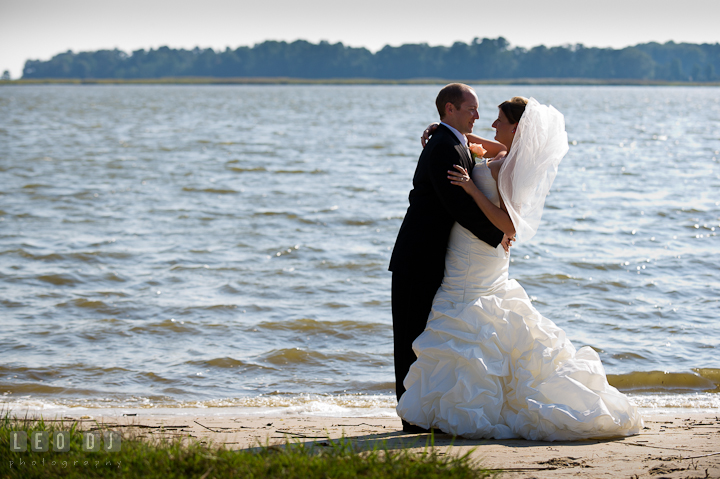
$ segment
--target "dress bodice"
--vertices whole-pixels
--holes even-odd
[[[509,258],[500,244],[494,248],[478,238],[471,232],[456,222],[451,231],[445,259],[445,270],[442,289],[457,301],[461,302],[474,300],[483,295],[492,294],[499,288],[503,287],[508,278],[508,270]],[[475,166],[472,172],[472,180],[486,197],[498,207],[500,203],[496,183],[487,164],[487,160],[483,160]]]
[[[487,159],[483,159],[477,163],[472,173],[472,180],[484,195],[494,204],[500,208],[500,199],[497,187],[497,184],[490,171]]]

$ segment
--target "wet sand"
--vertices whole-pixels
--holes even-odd
[[[608,477],[627,478],[720,478],[720,412],[700,414],[644,415],[645,429],[638,435],[619,439],[560,442],[546,442],[519,440],[468,440],[447,435],[434,435],[435,447],[442,454],[464,454],[468,452],[486,468],[506,471],[503,477],[536,479],[563,477],[598,478]],[[409,434],[401,432],[400,418],[342,418],[302,416],[145,416],[139,412],[137,416],[68,418],[79,422],[82,429],[91,429],[99,425],[148,438],[185,438],[237,450],[255,448],[261,445],[280,446],[288,441],[327,447],[328,439],[351,438],[360,446],[371,447],[384,441],[389,449],[410,449],[419,453],[425,449],[430,436],[426,434]]]

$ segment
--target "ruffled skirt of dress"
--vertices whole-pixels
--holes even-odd
[[[469,438],[520,438],[550,441],[613,437],[637,434],[644,425],[639,413],[623,394],[608,384],[603,366],[596,352],[588,346],[576,351],[561,329],[538,313],[522,287],[514,280],[507,280],[507,261],[501,249],[494,249],[481,242],[465,229],[456,225],[452,233],[446,264],[446,276],[435,298],[426,329],[413,344],[417,358],[404,381],[406,390],[397,407],[398,416],[413,424],[427,428],[433,427],[452,434]]]

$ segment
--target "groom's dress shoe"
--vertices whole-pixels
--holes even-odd
[[[403,426],[403,432],[422,434],[434,433],[435,434],[446,434],[440,430],[435,428],[429,429],[424,428],[416,425],[411,424],[403,420],[402,422]]]

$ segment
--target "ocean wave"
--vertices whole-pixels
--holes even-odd
[[[188,192],[197,192],[201,193],[220,194],[237,194],[241,192],[232,189],[208,188],[203,188],[183,187],[181,191]]]
[[[47,408],[69,407],[96,408],[122,407],[145,408],[169,408],[173,409],[200,408],[295,408],[296,411],[309,405],[316,409],[323,409],[321,405],[325,405],[330,409],[337,407],[357,409],[395,408],[397,402],[394,395],[373,394],[375,395],[355,394],[329,395],[313,394],[289,394],[276,392],[262,395],[232,398],[225,398],[194,401],[174,401],[169,398],[155,396],[151,397],[135,396],[124,399],[102,398],[93,399],[87,398],[58,398],[50,399],[26,397],[14,397],[4,394],[1,403],[4,407],[13,409],[42,407]]]
[[[371,335],[376,332],[385,331],[388,325],[378,323],[354,321],[350,320],[330,321],[325,321],[306,318],[299,319],[275,321],[264,321],[256,324],[253,328],[275,331],[296,331],[308,334],[317,334],[338,336],[344,339],[349,339],[360,334],[365,335]]]
[[[192,333],[197,334],[198,330],[189,322],[178,320],[173,318],[136,326],[130,329],[131,332],[140,334],[161,335],[172,333]]]
[[[362,363],[367,365],[380,364],[377,355],[373,354],[366,354],[353,351],[349,351],[334,353],[322,353],[317,351],[298,348],[286,348],[273,350],[261,356],[260,360],[278,366],[288,366],[294,368],[312,366],[324,366],[332,362],[337,362]]]
[[[626,392],[647,392],[668,393],[695,392],[720,393],[720,369],[698,368],[688,372],[669,372],[657,371],[641,372],[637,371],[625,374],[613,375],[608,375],[609,383],[620,390]]]
[[[61,274],[51,274],[39,275],[35,278],[40,281],[52,284],[55,286],[75,286],[84,282],[75,276],[71,274],[63,273]]]
[[[310,171],[302,170],[277,170],[273,173],[280,174],[313,174],[311,175],[320,174],[327,174],[327,172],[323,170],[319,169],[315,169]]]
[[[713,410],[717,411],[720,407],[720,394],[714,393],[696,393],[692,394],[676,394],[672,395],[652,394],[628,394],[630,400],[641,409],[664,409],[671,413],[679,409],[708,410]]]
[[[276,393],[256,396],[190,401],[174,401],[164,396],[135,396],[121,400],[110,398],[47,399],[28,396],[16,397],[5,395],[0,398],[0,410],[17,414],[28,414],[39,413],[47,417],[53,414],[64,415],[81,414],[115,416],[134,411],[141,415],[254,415],[258,416],[301,415],[327,417],[395,417],[396,397],[389,394],[344,394],[332,395]],[[641,414],[678,414],[682,410],[717,410],[720,406],[720,395],[707,393],[665,395],[629,394],[630,400],[640,408]]]
[[[228,167],[227,169],[231,171],[240,173],[251,172],[267,172],[268,170],[264,167],[250,167],[246,168],[240,167]]]

